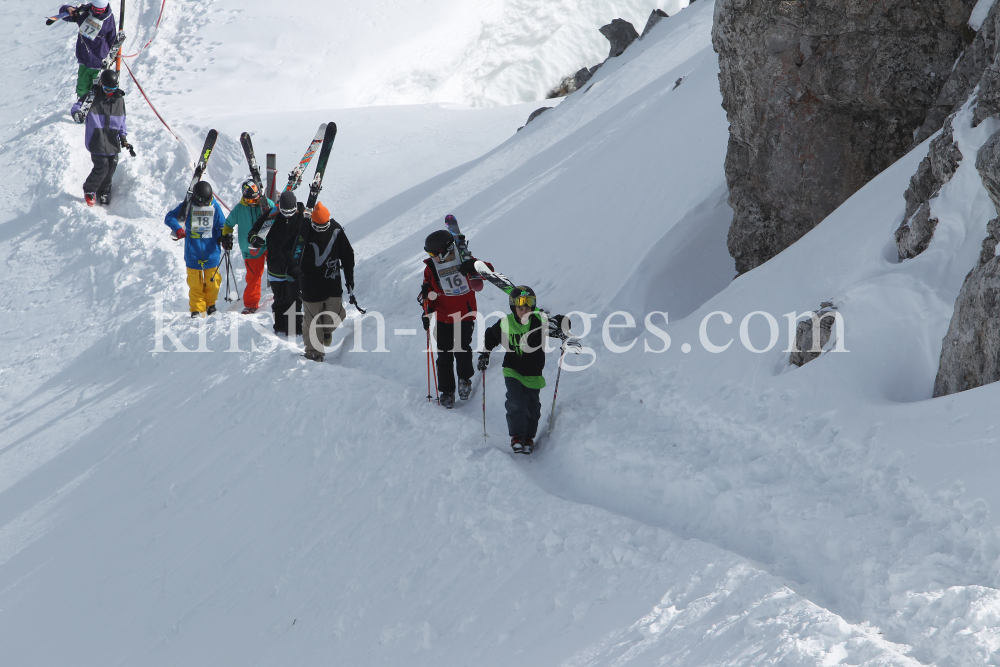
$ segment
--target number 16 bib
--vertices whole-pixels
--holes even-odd
[[[470,291],[467,278],[459,271],[462,261],[460,257],[456,251],[454,260],[441,263],[436,263],[436,269],[441,286],[446,296],[462,296]]]

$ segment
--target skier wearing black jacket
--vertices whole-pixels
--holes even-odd
[[[342,268],[348,291],[354,291],[354,251],[341,225],[331,218],[329,211],[321,202],[317,202],[311,213],[311,222],[305,234],[304,245],[299,265],[289,267],[289,273],[294,276],[300,287],[304,314],[303,331],[306,358],[314,361],[323,362],[325,354],[325,348],[331,344],[333,331],[342,323],[347,315],[343,305],[343,289],[340,276]]]
[[[287,271],[294,238],[304,214],[304,207],[298,203],[293,192],[287,191],[279,195],[278,210],[266,238],[268,283],[274,296],[272,307],[274,319],[273,329],[276,334],[293,335],[302,335],[302,317],[299,290],[293,276],[288,276]],[[258,236],[267,217],[263,214],[252,227],[249,234],[249,244],[256,248],[262,247],[266,241]],[[294,317],[294,332],[288,329]]]
[[[512,289],[509,295],[511,313],[485,331],[485,351],[479,355],[478,370],[485,371],[489,363],[490,351],[501,345],[506,351],[503,362],[503,374],[505,378],[507,420],[512,450],[516,453],[530,454],[533,450],[541,408],[539,396],[546,383],[542,374],[545,362],[545,336],[566,340],[567,336],[563,329],[564,316],[558,315],[548,318],[545,312],[536,307],[535,294],[530,287],[519,286]]]

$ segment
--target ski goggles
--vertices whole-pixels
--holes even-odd
[[[443,259],[452,253],[454,249],[454,243],[447,246],[439,252],[428,252],[428,255],[433,258]]]
[[[511,306],[526,307],[534,307],[536,302],[536,297],[529,294],[520,294],[522,295],[512,296],[509,298]]]
[[[101,85],[105,93],[111,95],[114,91],[118,90],[118,86],[108,87],[110,86],[105,86]]]

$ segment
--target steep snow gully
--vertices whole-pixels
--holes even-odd
[[[710,37],[714,2],[703,0],[671,17],[602,68],[586,87],[515,133],[535,104],[479,109],[442,104],[339,110],[232,109],[212,87],[233,74],[201,64],[201,88],[165,98],[177,132],[194,147],[210,126],[224,130],[207,175],[224,200],[232,200],[246,169],[235,133],[260,126],[254,140],[288,164],[320,121],[336,120],[341,130],[323,195],[358,249],[357,296],[372,316],[352,312],[323,365],[301,360],[301,344],[271,335],[265,314],[188,320],[181,248],[169,240],[162,219],[188,182],[192,157],[130,93],[130,132],[140,156],[122,160],[111,207],[85,208],[78,188],[90,166],[66,103],[74,72],[50,65],[69,58],[71,41],[54,40],[38,18],[18,18],[17,95],[0,100],[0,116],[9,122],[0,151],[5,182],[0,217],[0,314],[0,640],[5,665],[553,665],[578,667],[660,665],[991,665],[1000,657],[999,537],[994,529],[992,386],[929,401],[941,343],[962,278],[974,261],[992,209],[967,159],[937,201],[938,232],[928,251],[904,264],[890,257],[907,181],[927,149],[926,143],[886,171],[786,252],[737,280],[725,244],[729,221],[723,166],[728,135]],[[561,379],[554,431],[530,458],[508,455],[497,358],[470,401],[449,413],[428,402],[417,305],[422,240],[451,211],[462,222],[474,251],[518,281],[535,287],[545,308],[594,314],[583,340],[596,354],[570,358]],[[191,45],[211,34],[239,40],[231,13],[189,0],[168,16],[137,73],[149,91],[168,90],[191,70]],[[828,353],[800,369],[788,366],[784,341],[769,348],[766,314],[803,313],[831,299],[845,316],[848,354]],[[262,46],[265,75],[275,78],[281,39]],[[542,420],[548,420],[558,352],[547,363]],[[479,308],[504,313],[506,298],[486,287]],[[618,310],[635,316],[636,329],[601,329]],[[149,6],[134,17],[136,40],[147,39]],[[982,127],[955,136],[972,147],[990,133]],[[642,329],[647,312],[654,316],[664,335]],[[198,94],[210,101],[185,111],[182,101]],[[531,12],[527,1],[504,10]]]

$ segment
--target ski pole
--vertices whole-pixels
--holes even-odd
[[[427,400],[429,403],[432,399],[430,391],[431,373],[430,350],[430,338],[429,329],[425,332],[427,339],[426,353],[425,356],[427,369],[427,381],[428,391]]]
[[[228,303],[231,303],[232,301],[230,297],[230,277],[231,267],[229,257],[229,250],[226,250],[224,254],[224,260],[226,264],[227,271],[226,276],[226,295],[224,300]]]
[[[435,395],[437,404],[440,404],[440,393],[438,387],[438,383],[436,375],[436,363],[434,357],[433,350],[429,347],[431,367],[434,379]]]
[[[562,345],[561,353],[558,365],[557,379],[554,390],[553,400],[547,427],[547,434],[550,435],[553,429],[554,423],[554,413],[557,395],[563,360],[566,349],[565,340]]]
[[[483,431],[484,442],[489,436],[486,429],[486,411],[485,382],[485,369],[482,372],[482,401],[483,423],[484,430]]]
[[[348,290],[349,296],[349,303],[355,306],[362,315],[366,314],[366,311],[360,307],[354,294],[351,288],[349,286]]]
[[[226,296],[225,300],[230,303],[234,300],[230,298],[230,277],[231,275],[233,284],[238,284],[238,279],[232,266],[231,259],[231,255],[229,250],[225,250],[225,259],[227,271],[227,277]],[[241,299],[238,292],[237,302]]]

